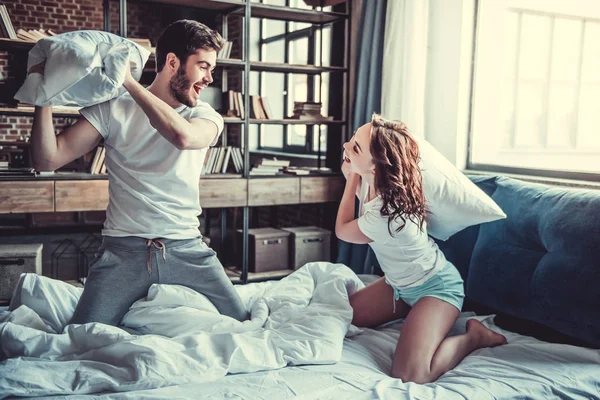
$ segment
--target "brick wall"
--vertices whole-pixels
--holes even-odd
[[[100,30],[104,29],[102,0],[17,0],[6,3],[10,17],[15,29],[51,29],[58,33],[84,29],[96,29]],[[178,7],[148,2],[129,1],[127,13],[127,37],[150,38],[154,46],[163,28],[170,22],[183,18],[196,19],[220,31],[221,20],[217,15],[193,8]],[[0,51],[0,72],[4,78],[14,78],[19,83],[24,79],[26,72],[27,52],[10,52]],[[28,136],[32,121],[32,117],[8,117],[0,114],[0,140],[14,140],[22,136]],[[230,18],[229,28],[229,40],[236,40],[232,53],[232,57],[240,58],[242,17]],[[111,32],[119,34],[119,0],[110,0]],[[241,87],[241,75],[237,73],[229,73],[229,88],[240,91]],[[54,118],[55,127],[58,132],[73,123],[73,119]],[[233,129],[231,140],[233,144],[239,141],[238,129]],[[217,73],[214,85],[221,85],[220,77]]]

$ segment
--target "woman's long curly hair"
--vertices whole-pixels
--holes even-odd
[[[373,114],[371,122],[372,126],[370,146],[370,151],[375,168],[374,183],[374,189],[381,196],[383,203],[381,210],[382,215],[388,216],[388,229],[391,235],[390,223],[398,217],[404,223],[395,231],[398,232],[405,227],[406,218],[418,225],[421,230],[427,218],[426,209],[426,202],[423,189],[421,170],[418,165],[420,158],[418,146],[405,124],[399,121],[389,121],[377,114]]]

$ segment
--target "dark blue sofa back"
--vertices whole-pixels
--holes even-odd
[[[468,228],[456,234],[447,241],[438,243],[448,259],[456,265],[464,279],[467,299],[515,317],[533,321],[589,344],[600,347],[600,241],[600,191],[556,187],[525,182],[504,177],[477,177],[470,177],[478,186],[494,199],[507,215],[507,219]]]

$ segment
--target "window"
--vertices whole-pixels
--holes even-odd
[[[291,64],[329,65],[330,53],[331,28],[327,26],[314,26],[310,24],[294,22],[285,22],[267,19],[254,20],[251,42],[256,43],[253,59],[261,61]],[[313,75],[269,72],[260,72],[258,88],[250,90],[267,98],[275,119],[287,118],[293,115],[294,101],[319,101],[323,103],[322,114],[326,116],[329,90],[329,73]],[[325,154],[327,139],[327,126],[285,125],[274,125],[266,124],[258,127],[252,127],[252,136],[258,137],[253,143],[252,150],[262,150],[314,155]],[[292,0],[289,5],[293,7],[309,8],[303,1]]]
[[[479,0],[478,8],[472,105],[470,167],[505,168],[510,170],[566,177],[587,176],[600,176],[600,2],[593,0],[564,1],[560,0]]]

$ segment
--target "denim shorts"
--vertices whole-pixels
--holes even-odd
[[[400,289],[393,287],[394,291],[394,301],[401,299],[411,307],[424,297],[435,297],[455,306],[461,312],[464,299],[464,284],[459,272],[451,262],[448,262],[446,266],[441,270],[422,284],[417,286]]]

